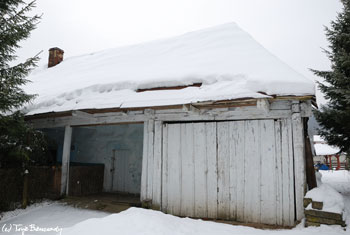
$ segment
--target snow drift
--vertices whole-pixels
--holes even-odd
[[[50,204],[40,204],[36,206],[31,206],[25,210],[19,210],[12,212],[6,212],[5,217],[0,220],[0,227],[12,224],[22,224],[25,226],[32,224],[45,228],[50,227],[56,227],[63,228],[61,235],[95,235],[102,234],[107,235],[111,234],[115,235],[120,234],[134,235],[139,234],[145,235],[149,234],[156,235],[199,234],[242,235],[240,234],[249,235],[269,235],[273,234],[280,235],[309,235],[313,234],[324,235],[331,235],[348,234],[348,231],[344,231],[340,226],[330,226],[312,227],[304,228],[302,223],[293,229],[273,230],[264,230],[243,226],[232,226],[232,225],[187,218],[182,218],[162,213],[162,212],[137,208],[131,208],[126,211],[116,214],[109,214],[96,211],[74,208],[57,202]],[[10,235],[18,235],[23,233],[12,231],[3,233]],[[57,233],[30,232],[30,234],[61,234]]]
[[[236,235],[241,234],[250,235],[267,235],[269,234],[284,235],[288,234],[293,235],[325,234],[329,235],[334,234],[345,234],[347,233],[338,228],[332,228],[329,226],[323,226],[320,228],[303,228],[300,226],[291,230],[263,230],[242,226],[235,226],[213,222],[186,218],[181,218],[156,211],[137,208],[132,208],[117,214],[113,214],[103,218],[92,219],[84,221],[64,230],[63,235],[74,235],[78,234],[91,235],[102,234],[107,235],[111,234],[146,235],[184,235],[195,235],[199,234],[204,235],[214,235],[218,234],[223,235]]]
[[[323,211],[331,212],[336,213],[343,213],[344,211],[344,203],[343,196],[338,192],[330,186],[327,184],[322,184],[306,193],[305,198],[310,198],[314,201],[321,202],[323,202]],[[310,204],[307,208],[308,209],[312,209]]]

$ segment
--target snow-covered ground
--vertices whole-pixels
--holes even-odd
[[[336,190],[341,193],[341,194],[350,196],[350,171],[342,170],[337,171],[333,171],[329,170],[330,171],[325,171],[321,170],[320,172],[322,175],[322,182],[330,185]]]
[[[330,235],[349,234],[350,225],[348,231],[344,231],[340,226],[325,226],[304,228],[302,224],[293,229],[273,230],[264,230],[241,226],[237,226],[193,219],[185,218],[181,218],[165,214],[161,212],[137,208],[132,208],[118,214],[109,214],[96,211],[86,210],[74,208],[57,202],[48,202],[34,205],[25,210],[19,210],[5,213],[0,221],[1,234],[23,234],[15,230],[15,224],[23,224],[17,228],[26,228],[30,229],[30,224],[34,224],[39,228],[55,228],[58,233],[52,232],[25,232],[24,234],[53,234],[74,235],[81,234],[85,235],[132,234],[149,234],[156,235],[165,234],[169,235],[186,234],[225,234],[266,235],[270,234],[287,235],[309,235],[313,234],[324,235]],[[330,185],[342,193],[348,211],[350,212],[350,174],[346,171],[322,171],[322,182]],[[12,229],[9,228],[12,224]]]
[[[71,207],[61,203],[47,201],[49,202],[40,203],[29,206],[26,210],[18,209],[14,211],[7,212],[2,215],[0,222],[0,233],[6,235],[21,234],[21,232],[16,231],[16,225],[24,225],[22,226],[17,226],[18,229],[22,229],[33,224],[39,227],[44,228],[54,228],[62,229],[62,234],[64,234],[65,229],[86,220],[96,218],[102,218],[107,216],[110,214],[97,211],[79,209]],[[40,234],[44,235],[51,234],[58,234],[53,232],[43,232],[39,233],[25,232],[25,234]]]
[[[329,185],[342,194],[344,199],[345,210],[347,214],[347,222],[349,230],[350,228],[350,171],[342,170],[337,171],[333,171],[329,170],[331,171],[319,171],[322,175],[322,182],[327,184]]]

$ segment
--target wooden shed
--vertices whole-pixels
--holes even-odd
[[[27,109],[27,120],[37,128],[44,130],[57,139],[57,157],[62,164],[61,194],[68,193],[69,164],[74,161],[103,164],[105,168],[103,190],[107,192],[116,191],[140,194],[140,201],[156,209],[173,215],[291,226],[303,218],[303,197],[307,189],[305,163],[305,144],[307,140],[306,122],[311,113],[311,107],[314,100],[314,83],[293,70],[268,52],[249,35],[234,23],[224,25],[189,33],[176,37],[70,58],[51,68],[36,71],[28,78],[34,82],[25,87],[27,92],[39,94],[38,98]]]

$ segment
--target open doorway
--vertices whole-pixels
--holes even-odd
[[[73,127],[73,134],[71,148],[71,154],[70,161],[71,165],[76,164],[94,166],[103,165],[103,179],[101,189],[104,192],[127,194],[140,195],[141,185],[142,156],[143,142],[143,124],[129,124],[107,125],[91,126]],[[77,182],[72,182],[71,188]],[[70,175],[74,174],[72,171]]]

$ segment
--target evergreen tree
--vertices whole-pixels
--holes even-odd
[[[27,83],[26,77],[35,66],[38,59],[38,55],[28,59],[24,62],[16,65],[10,65],[15,63],[17,58],[15,54],[16,50],[20,47],[19,43],[29,37],[30,33],[36,26],[40,18],[38,15],[28,16],[28,14],[35,6],[35,1],[26,4],[23,0],[1,0],[0,5],[0,167],[13,166],[21,165],[33,161],[38,161],[38,157],[42,156],[46,150],[44,143],[45,141],[43,134],[30,128],[24,120],[24,115],[18,110],[32,99],[35,95],[26,94],[20,87]]]
[[[322,128],[319,132],[321,136],[323,136],[329,144],[338,146],[342,152],[350,153],[350,70],[350,0],[342,0],[343,8],[342,12],[338,13],[336,20],[331,22],[331,26],[325,29],[327,38],[330,44],[330,49],[325,51],[331,63],[331,69],[328,71],[322,71],[312,70],[316,75],[322,77],[325,82],[323,83],[318,83],[320,89],[329,101],[327,105],[323,106],[320,111],[315,111],[315,116]]]

